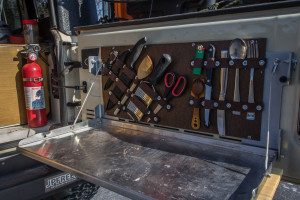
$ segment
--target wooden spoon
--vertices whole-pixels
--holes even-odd
[[[137,75],[135,78],[136,79],[141,80],[145,78],[150,75],[153,69],[153,64],[151,58],[147,55],[142,61],[138,68]],[[125,95],[121,101],[120,104],[123,105],[125,104],[129,97],[128,97]],[[135,82],[133,82],[129,90],[132,92],[133,92],[137,85]],[[116,115],[121,111],[119,110],[121,109],[117,108],[114,113],[114,115]]]
[[[202,93],[204,88],[202,80],[199,78],[198,78],[194,80],[193,79],[191,91],[191,96],[195,98],[197,101],[200,97],[201,93]],[[200,127],[200,117],[199,108],[194,107],[193,115],[191,125],[193,129],[199,129]]]

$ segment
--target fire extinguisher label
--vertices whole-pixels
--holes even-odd
[[[41,87],[24,87],[25,94],[26,108],[28,110],[35,110],[44,109],[45,107],[44,89],[43,86],[39,86]]]

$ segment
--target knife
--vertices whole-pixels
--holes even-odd
[[[221,68],[220,75],[220,88],[219,101],[225,101],[226,92],[228,76],[228,68]],[[217,125],[218,131],[220,136],[225,136],[225,110],[217,110]],[[228,58],[228,50],[222,50],[221,53],[221,58]]]
[[[118,61],[113,65],[112,69],[112,73],[114,73],[117,77],[119,74],[120,70],[123,66],[120,65],[124,65],[125,62],[127,57],[129,54],[130,53],[130,49],[128,49],[118,56]],[[110,78],[106,81],[104,88],[104,90],[106,90],[111,86],[114,81]]]
[[[147,39],[148,38],[144,37],[138,41],[134,46],[126,62],[126,67],[128,67],[134,70],[134,64],[140,55],[146,43]],[[118,78],[128,87],[129,87],[132,81],[125,73],[121,73],[120,77]],[[124,94],[119,88],[118,86],[115,86],[112,92],[117,98],[119,101],[121,98]],[[108,110],[113,108],[115,104],[110,100],[109,99],[106,109]]]
[[[112,52],[111,52],[108,58],[105,63],[102,71],[102,75],[107,75],[112,67],[112,66],[116,60],[116,59],[118,55],[118,51],[114,51]]]
[[[207,79],[205,85],[205,100],[210,100],[211,98],[212,86],[212,82],[211,84],[212,78],[213,68],[207,68],[206,71],[207,75]],[[211,44],[210,43],[208,50],[208,58],[214,58],[215,56],[215,46]],[[209,118],[210,110],[211,109],[205,109],[205,124],[204,124],[206,128],[208,128],[210,124]]]

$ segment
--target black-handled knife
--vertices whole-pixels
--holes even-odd
[[[128,58],[126,64],[126,66],[132,68],[132,69],[134,68],[134,64],[140,55],[147,41],[147,38],[145,37],[143,38],[141,38],[134,46],[131,53]]]
[[[211,98],[212,86],[212,82],[213,68],[206,68],[207,79],[205,85],[205,100],[210,100]],[[208,58],[215,58],[215,52],[216,50],[214,45],[210,44],[208,50]],[[205,124],[204,124],[207,129],[210,125],[209,117],[210,113],[210,109],[205,109]]]
[[[148,79],[150,83],[154,86],[158,84],[167,68],[170,65],[171,61],[171,56],[168,54],[163,54],[158,63],[155,67],[153,71],[150,75]]]
[[[119,66],[126,62],[126,59],[130,52],[130,49],[127,50],[121,53],[118,57],[119,62],[118,60],[113,66],[112,69],[112,73],[113,73],[117,76],[119,75],[120,69],[124,66]],[[106,82],[104,88],[104,90],[106,90],[112,85],[113,81],[113,79],[112,81],[110,77]]]
[[[146,43],[147,39],[146,37],[143,37],[135,44],[126,62],[126,67],[128,67],[132,69],[134,69],[134,64],[140,55]],[[132,81],[126,74],[122,73],[120,74],[119,80],[123,82],[127,87],[129,87]],[[117,98],[119,100],[121,99],[124,94],[119,88],[118,86],[115,86],[112,92]],[[107,104],[106,109],[108,110],[113,108],[115,104],[110,100],[109,100]]]

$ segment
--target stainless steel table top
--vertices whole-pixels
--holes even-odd
[[[57,168],[74,174],[81,178],[122,194],[130,198],[141,199],[249,199],[254,188],[258,186],[263,177],[264,171],[264,157],[256,154],[224,148],[210,144],[206,144],[195,141],[191,141],[155,134],[158,130],[153,128],[153,133],[149,132],[150,128],[146,131],[141,128],[129,129],[130,125],[123,127],[104,121],[97,127],[91,129],[87,128],[80,131],[60,133],[44,139],[40,136],[30,142],[21,142],[18,149],[21,153]],[[184,133],[174,133],[173,136]]]

